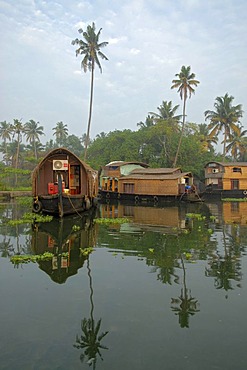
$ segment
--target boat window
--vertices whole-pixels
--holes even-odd
[[[123,189],[124,191],[124,193],[134,193],[134,183],[124,183]]]
[[[237,179],[231,179],[231,190],[235,190],[239,189],[239,180]]]

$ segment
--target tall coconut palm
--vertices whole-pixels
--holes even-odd
[[[174,75],[178,78],[173,80],[172,79],[172,84],[171,89],[178,88],[177,92],[179,92],[181,100],[183,101],[183,112],[182,116],[183,116],[181,133],[173,165],[173,167],[176,167],[178,157],[180,150],[185,125],[186,109],[186,105],[187,99],[191,97],[192,93],[196,93],[194,87],[198,87],[196,86],[200,83],[199,81],[195,79],[195,74],[191,72],[191,68],[190,66],[184,67],[186,66],[182,66],[180,72]]]
[[[22,120],[14,119],[14,123],[11,127],[13,135],[13,138],[16,138],[16,147],[15,166],[16,170],[18,167],[19,160],[20,154],[20,147],[22,140],[22,136],[24,133],[24,126],[21,121]],[[17,176],[16,174],[15,181],[15,185],[17,185]]]
[[[229,143],[226,147],[226,153],[230,152],[232,156],[235,161],[239,160],[243,160],[244,157],[247,152],[247,138],[246,133],[247,135],[247,130],[243,130],[243,126],[238,126],[239,131],[234,131],[230,136],[227,141],[227,143]]]
[[[37,154],[37,143],[40,143],[40,136],[43,135],[44,135],[44,127],[42,126],[38,126],[39,122],[36,122],[32,119],[25,123],[24,128],[26,139],[31,145],[34,152],[34,155],[37,160],[38,155]]]
[[[68,131],[67,124],[65,124],[61,121],[59,122],[57,122],[55,127],[51,129],[54,130],[53,136],[54,134],[56,139],[56,143],[58,146],[62,146],[65,145],[65,142],[68,135]]]
[[[2,150],[3,148],[3,154],[7,155],[7,140],[11,140],[12,129],[10,123],[8,123],[5,121],[1,122],[0,123],[0,137],[3,141],[3,145]]]
[[[227,93],[221,97],[216,97],[214,105],[215,111],[209,110],[205,111],[205,119],[210,120],[209,127],[210,131],[211,129],[210,135],[214,136],[219,134],[222,130],[224,136],[223,141],[223,157],[225,160],[226,151],[226,147],[227,139],[229,139],[231,135],[234,131],[237,135],[239,131],[238,123],[243,114],[242,105],[240,104],[233,106],[232,103],[235,98]]]
[[[96,64],[99,68],[102,74],[102,69],[101,65],[99,61],[99,57],[104,60],[108,60],[108,58],[102,53],[100,49],[108,45],[108,42],[103,42],[99,43],[100,35],[102,28],[96,33],[96,29],[93,21],[92,26],[88,25],[86,31],[83,31],[83,29],[79,29],[78,32],[83,35],[84,40],[76,39],[72,41],[72,45],[77,45],[79,49],[76,49],[76,56],[83,55],[83,58],[81,63],[81,67],[86,73],[88,69],[91,74],[90,95],[89,112],[87,130],[87,137],[85,145],[84,160],[86,160],[87,154],[87,150],[89,142],[89,138],[91,122],[92,114],[93,98],[94,78],[94,74],[95,66]]]

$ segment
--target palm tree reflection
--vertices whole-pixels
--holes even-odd
[[[183,287],[182,287],[180,296],[177,298],[172,298],[171,301],[171,308],[175,313],[175,314],[179,316],[179,323],[181,328],[189,328],[189,317],[200,311],[197,307],[198,307],[198,302],[195,298],[191,296],[191,291],[187,288],[186,283],[186,275],[183,257],[181,254],[181,263],[183,271]]]
[[[82,333],[81,335],[77,335],[76,339],[76,343],[74,345],[75,348],[82,349],[84,350],[80,357],[82,363],[86,359],[89,366],[93,365],[93,369],[97,368],[96,367],[97,357],[98,356],[103,360],[101,353],[101,349],[109,349],[101,343],[102,339],[108,334],[108,331],[99,334],[101,325],[101,318],[97,321],[94,320],[93,312],[94,310],[93,295],[93,291],[91,271],[89,263],[89,257],[87,263],[88,275],[89,279],[90,291],[90,303],[91,305],[90,318],[83,318],[81,322],[81,327]]]

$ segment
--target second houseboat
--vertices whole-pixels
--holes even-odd
[[[108,164],[101,169],[100,180],[100,194],[103,199],[114,199],[129,200],[137,202],[142,201],[149,201],[158,202],[168,200],[176,200],[201,201],[193,182],[193,177],[191,172],[182,172],[180,168],[151,168],[146,164],[138,162],[131,162],[115,161]]]

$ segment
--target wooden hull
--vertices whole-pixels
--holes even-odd
[[[216,199],[233,198],[246,198],[247,196],[247,190],[227,190],[217,189],[214,189],[210,190],[206,190],[203,195],[205,199],[218,198]]]
[[[108,191],[100,190],[99,195],[100,193],[100,198],[107,201],[108,200],[115,200],[128,201],[136,203],[159,203],[175,201],[181,201],[198,202],[202,201],[202,200],[199,195],[192,193],[194,194],[187,194],[167,195],[161,194],[163,195],[148,195],[142,194],[124,193],[120,193]]]
[[[57,194],[55,195],[51,195],[39,196],[38,201],[34,199],[33,207],[33,211],[37,213],[43,213],[57,216],[62,217],[65,215],[69,215],[71,214],[84,212],[97,205],[97,198],[89,199],[84,196],[76,195],[72,195],[62,194],[62,196]]]

